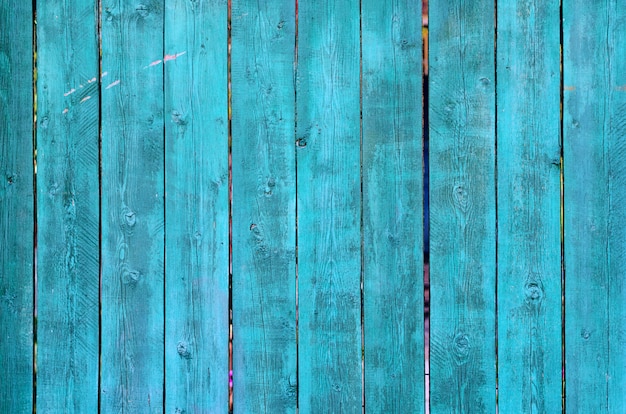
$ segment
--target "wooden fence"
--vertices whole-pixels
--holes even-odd
[[[62,0],[0,1],[0,388],[0,413],[227,413],[231,394],[235,413],[423,413],[625,413],[626,405],[626,9],[619,0],[431,0],[429,7],[429,73],[423,78],[421,0]],[[430,324],[424,329],[423,193],[429,194]],[[429,135],[429,181],[423,181],[423,119]],[[229,385],[229,354],[232,358],[232,389]]]

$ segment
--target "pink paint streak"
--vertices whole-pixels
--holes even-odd
[[[92,96],[87,96],[83,98],[80,102],[81,103],[82,103],[92,98],[90,97]]]
[[[63,114],[67,114],[69,111],[68,107],[67,109],[66,107],[63,111]]]

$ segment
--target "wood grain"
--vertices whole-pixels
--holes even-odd
[[[229,204],[228,188],[227,2],[223,0],[196,2],[176,0],[166,2],[165,17],[165,61],[166,191],[165,209],[166,299],[165,363],[166,397],[165,412],[226,412],[228,405],[228,237]]]
[[[107,72],[111,83],[103,89],[102,103],[102,328],[101,409],[106,412],[163,413],[164,363],[164,151],[163,41],[164,2],[156,0],[137,2],[104,0],[102,4],[102,70]]]
[[[37,263],[38,267],[37,404],[39,412],[56,412],[73,413],[96,412],[98,407],[99,345],[99,74],[98,32],[97,9],[93,1],[74,0],[63,2],[37,2],[37,172],[37,212],[38,234]]]
[[[295,187],[294,106],[295,2],[260,2],[248,0],[234,0],[232,4],[232,136],[233,222],[233,362],[234,412],[295,413],[296,407],[297,368],[296,363],[296,346]]]
[[[560,108],[559,1],[538,2],[521,0],[498,5],[497,61],[498,159],[498,347],[499,409],[503,412],[529,413],[561,411],[561,254],[560,219]]]
[[[362,404],[361,367],[361,193],[360,160],[359,3],[328,0],[317,0],[299,3],[297,89],[297,130],[296,134],[298,186],[297,190],[299,333],[298,337],[299,409],[303,412],[327,412],[360,413]]]
[[[34,247],[33,132],[33,13],[32,2],[18,2],[0,0],[0,104],[0,247],[0,331],[0,376],[3,380],[0,389],[0,412],[7,413],[33,412],[33,347],[34,277],[33,273]]]
[[[495,140],[494,15],[493,2],[455,0],[429,4],[429,30],[430,212],[430,286],[431,308],[430,333],[430,405],[432,413],[474,413],[493,412],[495,405],[495,233]]]
[[[570,0],[563,2],[563,50],[564,100],[563,104],[564,158],[564,214],[566,282],[565,288],[566,402],[567,412],[617,413],[626,411],[626,358],[623,351],[626,338],[626,315],[624,309],[626,298],[623,276],[625,265],[623,241],[626,236],[623,225],[626,215],[623,191],[626,174],[624,135],[626,131],[626,82],[623,44],[626,40],[626,14],[621,3],[616,1],[589,2]]]
[[[409,0],[394,2],[369,1],[362,2],[362,74],[363,199],[364,293],[364,347],[365,403],[368,412],[403,412],[418,413],[424,411],[424,366],[423,295],[422,148],[422,51],[420,2]]]

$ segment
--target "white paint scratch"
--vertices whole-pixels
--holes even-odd
[[[63,111],[63,114],[67,114],[69,111],[68,107],[67,109],[66,107]]]
[[[144,67],[145,70],[146,68],[158,65],[162,63],[162,60],[158,60],[154,61],[147,66]]]
[[[101,75],[101,79],[108,75],[108,72],[103,72]]]
[[[92,98],[90,97],[92,96],[87,96],[83,98],[80,102],[81,103],[82,103]]]
[[[143,68],[146,69],[150,67],[156,66],[162,63],[164,64],[169,61],[174,60],[183,55],[187,53],[185,51],[174,54],[167,54],[161,59],[154,61],[147,66]]]
[[[96,81],[97,80],[96,77],[94,77],[86,82],[91,83],[92,83]]]
[[[119,84],[120,82],[120,80],[119,79],[115,81],[108,85],[105,89],[109,89]]]
[[[76,91],[73,87],[72,89],[65,93],[64,92],[64,96],[68,96]]]

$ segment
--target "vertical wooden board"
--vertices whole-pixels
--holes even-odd
[[[31,412],[33,404],[33,268],[34,249],[33,142],[33,11],[31,2],[17,2],[0,0],[0,98],[0,211],[0,311],[0,377],[4,379],[0,390],[0,412]]]
[[[166,262],[166,348],[165,359],[166,398],[165,413],[226,412],[228,405],[228,288],[229,244],[228,155],[227,3],[223,0],[195,2],[176,0],[166,2],[165,50],[166,168]]]
[[[248,0],[234,0],[232,4],[232,107],[233,261],[232,302],[233,308],[233,387],[235,412],[294,413],[296,409],[296,353],[295,186],[294,110],[295,2],[260,2]]]
[[[454,1],[429,3],[429,36],[430,204],[430,285],[431,308],[430,331],[430,405],[432,413],[475,413],[492,412],[495,408],[495,251],[495,154],[494,3],[490,1]]]
[[[105,412],[132,412],[163,413],[164,349],[164,190],[163,51],[164,2],[159,0],[142,2],[102,0],[102,70],[107,73],[108,81],[103,84],[102,99],[102,323],[101,409]]]
[[[623,412],[626,408],[625,390],[626,386],[624,347],[626,325],[623,305],[626,300],[623,279],[625,265],[623,257],[623,241],[626,236],[622,228],[625,218],[623,189],[625,174],[623,137],[626,131],[626,123],[623,113],[626,108],[626,86],[624,52],[620,47],[626,40],[626,14],[618,1],[612,1],[590,4],[584,1],[570,0],[563,3],[563,49],[564,101],[563,106],[564,156],[565,254],[566,282],[565,286],[566,406],[567,412],[593,412],[604,413]]]
[[[314,0],[300,3],[298,14],[298,61],[296,85],[297,93],[297,124],[296,133],[298,186],[297,191],[298,295],[299,299],[298,352],[299,386],[299,409],[303,412],[324,412],[361,413],[362,403],[361,292],[361,230],[360,127],[360,103],[359,2],[353,1]]]
[[[97,8],[92,0],[69,0],[64,2],[37,1],[37,207],[38,237],[37,260],[38,267],[37,412],[58,412],[73,413],[96,412],[98,405],[99,345],[99,60]]]
[[[497,92],[498,124],[497,129],[498,203],[498,340],[499,408],[501,412],[532,413],[561,411],[562,367],[561,310],[560,175],[560,42],[559,1],[543,1],[520,0],[497,3]]]
[[[364,343],[365,406],[368,412],[405,412],[418,413],[424,411],[423,261],[422,132],[422,74],[421,1],[409,0],[386,2],[368,0],[362,2],[362,111],[363,155]]]
[[[601,43],[609,53],[611,63],[608,67],[610,83],[605,86],[605,103],[607,102],[608,115],[605,133],[608,138],[609,145],[604,156],[609,157],[608,186],[610,200],[609,207],[608,250],[609,260],[609,275],[607,292],[608,300],[608,326],[609,330],[608,347],[608,411],[612,413],[626,412],[626,354],[625,350],[626,338],[626,283],[623,278],[626,271],[626,229],[624,225],[626,221],[626,159],[626,79],[626,11],[622,2],[613,0],[607,3],[607,42]]]

